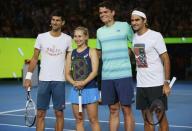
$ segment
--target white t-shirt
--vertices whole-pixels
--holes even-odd
[[[63,33],[58,37],[54,37],[49,33],[51,32],[47,32],[45,33],[39,34],[36,40],[35,46],[33,46],[41,51],[41,63],[40,67],[41,67],[40,71],[39,80],[44,81],[65,81],[65,74],[64,76],[65,70],[65,60],[66,52],[68,51],[72,51],[72,39],[70,36]]]
[[[137,67],[137,87],[151,87],[163,85],[164,81],[164,69],[163,64],[159,55],[167,51],[164,40],[161,34],[152,30],[148,29],[149,30],[142,35],[139,36],[136,32],[133,38],[133,50],[135,55]]]

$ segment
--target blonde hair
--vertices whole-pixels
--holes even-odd
[[[82,26],[78,26],[80,27],[75,28],[74,32],[78,30],[82,31],[85,36],[87,36],[87,38],[89,38],[89,32],[87,28]],[[88,39],[86,41],[86,45],[88,43]]]

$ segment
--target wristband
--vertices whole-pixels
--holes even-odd
[[[27,79],[31,80],[32,76],[32,73],[31,72],[27,72],[25,79]]]
[[[165,83],[166,81],[169,85],[170,81],[171,80],[164,80]]]

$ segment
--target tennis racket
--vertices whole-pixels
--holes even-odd
[[[88,70],[88,66],[86,61],[85,58],[81,57],[76,57],[78,58],[72,58],[72,68],[71,66],[72,70],[72,76],[74,80],[79,80],[77,81],[82,80],[83,80],[87,78],[89,74]],[[82,112],[82,89],[78,89],[78,96],[79,108],[79,112]]]
[[[149,108],[149,112],[150,112],[152,117],[150,122],[149,118],[147,116],[146,112],[145,114],[145,118],[148,123],[152,125],[156,125],[160,123],[162,120],[164,116],[165,112],[165,110],[163,102],[159,99],[155,99],[152,103]],[[169,86],[171,89],[176,80],[176,77],[173,77],[169,85]],[[156,115],[159,114],[158,116]]]
[[[34,125],[36,118],[36,107],[34,102],[31,97],[31,93],[30,86],[27,90],[27,100],[25,110],[25,116],[24,114],[25,121],[25,125],[29,127],[32,127]]]

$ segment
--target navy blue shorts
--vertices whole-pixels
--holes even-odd
[[[110,80],[102,80],[101,93],[102,104],[106,105],[110,105],[114,104],[118,102],[120,102],[121,105],[132,105],[130,104],[134,103],[134,89],[133,84],[132,77],[127,77],[129,78],[125,78]]]
[[[63,81],[40,81],[38,85],[37,100],[37,109],[41,109],[45,110],[49,109],[49,105],[51,97],[52,97],[53,107],[56,110],[63,110],[65,107],[65,82]]]
[[[167,96],[163,94],[163,86],[158,86],[156,87],[137,87],[136,98],[136,109],[141,110],[143,110],[149,108],[151,104],[154,101],[152,100],[159,99],[163,102],[163,103],[166,111],[168,109],[167,104]]]

